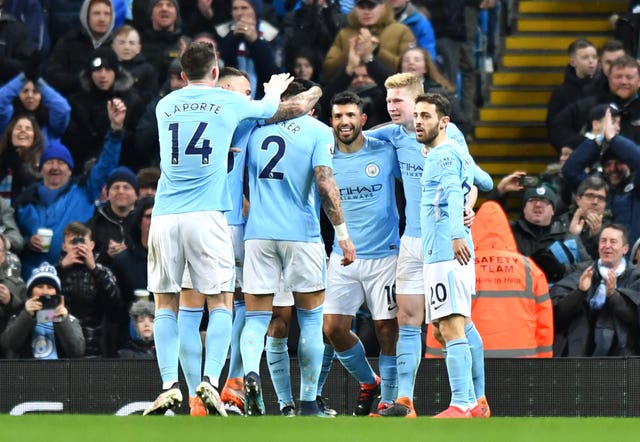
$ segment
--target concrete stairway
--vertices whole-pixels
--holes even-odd
[[[504,41],[502,55],[495,72],[488,76],[488,100],[480,111],[475,130],[475,142],[470,144],[470,151],[478,163],[493,176],[496,183],[505,175],[519,169],[534,174],[542,172],[548,163],[557,161],[558,155],[548,141],[545,124],[547,104],[553,88],[562,83],[564,69],[568,61],[567,48],[572,41],[578,38],[587,38],[599,47],[612,36],[608,18],[613,13],[625,12],[629,2],[620,0],[597,1],[593,0],[572,1],[554,0],[521,0],[518,5],[514,30]],[[520,206],[520,201],[514,200],[509,203],[509,216],[514,216]]]

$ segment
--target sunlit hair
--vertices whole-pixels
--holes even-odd
[[[384,85],[387,90],[391,89],[400,88],[406,88],[410,92],[412,96],[417,96],[424,93],[424,87],[422,79],[410,73],[399,73],[391,76],[386,79]]]
[[[415,101],[416,105],[417,103],[424,102],[435,105],[437,115],[440,118],[451,115],[451,104],[449,100],[443,95],[435,93],[426,93],[418,96]]]
[[[211,71],[214,66],[217,66],[217,59],[215,49],[212,44],[204,42],[193,42],[188,45],[180,59],[181,68],[188,80],[198,80],[205,79]]]
[[[19,120],[25,119],[31,122],[33,128],[34,134],[33,144],[27,149],[21,149],[17,151],[21,159],[28,164],[37,164],[44,149],[44,137],[39,125],[35,117],[29,114],[22,114],[17,116],[16,116],[10,121],[1,138],[0,139],[0,155],[3,155],[7,151],[14,147],[12,141],[12,134],[15,127]]]
[[[456,93],[456,86],[449,81],[439,70],[428,51],[421,47],[409,48],[401,55],[398,70],[398,71],[402,71],[402,61],[405,55],[406,54],[411,51],[417,51],[421,53],[424,59],[427,72],[424,74],[429,80],[439,84],[452,93]]]

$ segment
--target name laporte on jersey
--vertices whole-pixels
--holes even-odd
[[[178,113],[187,112],[204,112],[216,114],[220,113],[223,107],[215,103],[195,102],[186,102],[181,105],[174,105],[172,111],[164,111],[165,117],[170,117]]]

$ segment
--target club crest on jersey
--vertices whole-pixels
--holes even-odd
[[[365,173],[370,177],[374,177],[380,174],[380,170],[378,165],[374,163],[369,163],[365,168]]]

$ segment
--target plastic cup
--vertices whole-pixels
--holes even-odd
[[[42,253],[47,253],[50,251],[50,247],[53,235],[53,231],[51,229],[47,228],[39,228],[37,231],[37,235],[39,235],[42,239]]]

